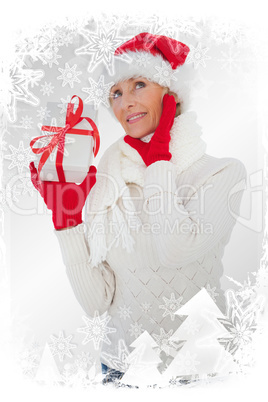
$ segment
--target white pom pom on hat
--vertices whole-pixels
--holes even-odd
[[[178,96],[179,101],[181,104],[181,111],[183,112],[188,109],[190,97],[190,89],[194,79],[193,70],[191,66],[184,64],[190,50],[188,46],[183,43],[171,38],[161,35],[155,35],[145,32],[137,35],[121,45],[115,50],[114,57],[114,69],[116,73],[111,77],[114,85],[121,81],[137,77],[143,77],[162,86],[167,87]]]

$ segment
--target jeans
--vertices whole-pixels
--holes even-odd
[[[109,367],[102,363],[101,362],[102,373],[106,375],[102,382],[104,384],[108,383],[113,382],[117,379],[121,379],[124,373],[121,372],[114,369],[109,368]]]

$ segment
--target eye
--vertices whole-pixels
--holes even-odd
[[[111,95],[111,98],[114,99],[115,99],[122,95],[122,94],[120,90],[118,90],[114,91]]]
[[[136,82],[135,86],[137,89],[145,87],[147,85],[143,82],[141,81],[137,81],[139,82]]]

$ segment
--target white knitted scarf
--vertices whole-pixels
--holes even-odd
[[[130,232],[130,227],[138,230],[141,224],[140,220],[136,213],[134,205],[130,198],[130,194],[127,185],[129,182],[144,187],[144,173],[147,168],[138,152],[129,145],[125,143],[122,137],[108,148],[102,157],[98,166],[97,178],[96,182],[87,199],[85,211],[85,222],[87,226],[87,234],[90,250],[90,266],[96,266],[106,259],[107,252],[113,247],[120,245],[129,252],[133,251],[135,242]],[[189,168],[196,161],[202,157],[206,149],[206,144],[200,137],[202,133],[201,128],[196,121],[196,113],[191,111],[182,114],[175,118],[171,131],[170,151],[172,155],[171,162],[175,164],[177,168],[177,175]],[[109,222],[112,222],[113,230],[113,236],[108,245],[107,232]],[[127,213],[123,214],[117,202],[120,199]],[[153,134],[151,134],[141,139],[146,142],[149,142]]]

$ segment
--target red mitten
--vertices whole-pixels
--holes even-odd
[[[169,150],[170,135],[170,131],[174,121],[176,110],[176,102],[174,96],[166,94],[163,98],[163,109],[161,117],[157,128],[149,143],[145,143],[139,139],[133,138],[128,135],[124,137],[124,141],[134,148],[141,156],[146,166],[148,166],[157,161],[161,160],[165,160],[169,161],[172,156]]]
[[[72,183],[53,182],[41,181],[33,162],[31,162],[29,167],[31,172],[31,179],[34,186],[39,192],[48,208],[52,211],[52,218],[55,229],[57,230],[78,225],[78,224],[82,223],[82,210],[87,197],[91,189],[94,185],[96,181],[96,174],[97,170],[95,166],[91,166],[87,175],[83,182],[79,185]]]

